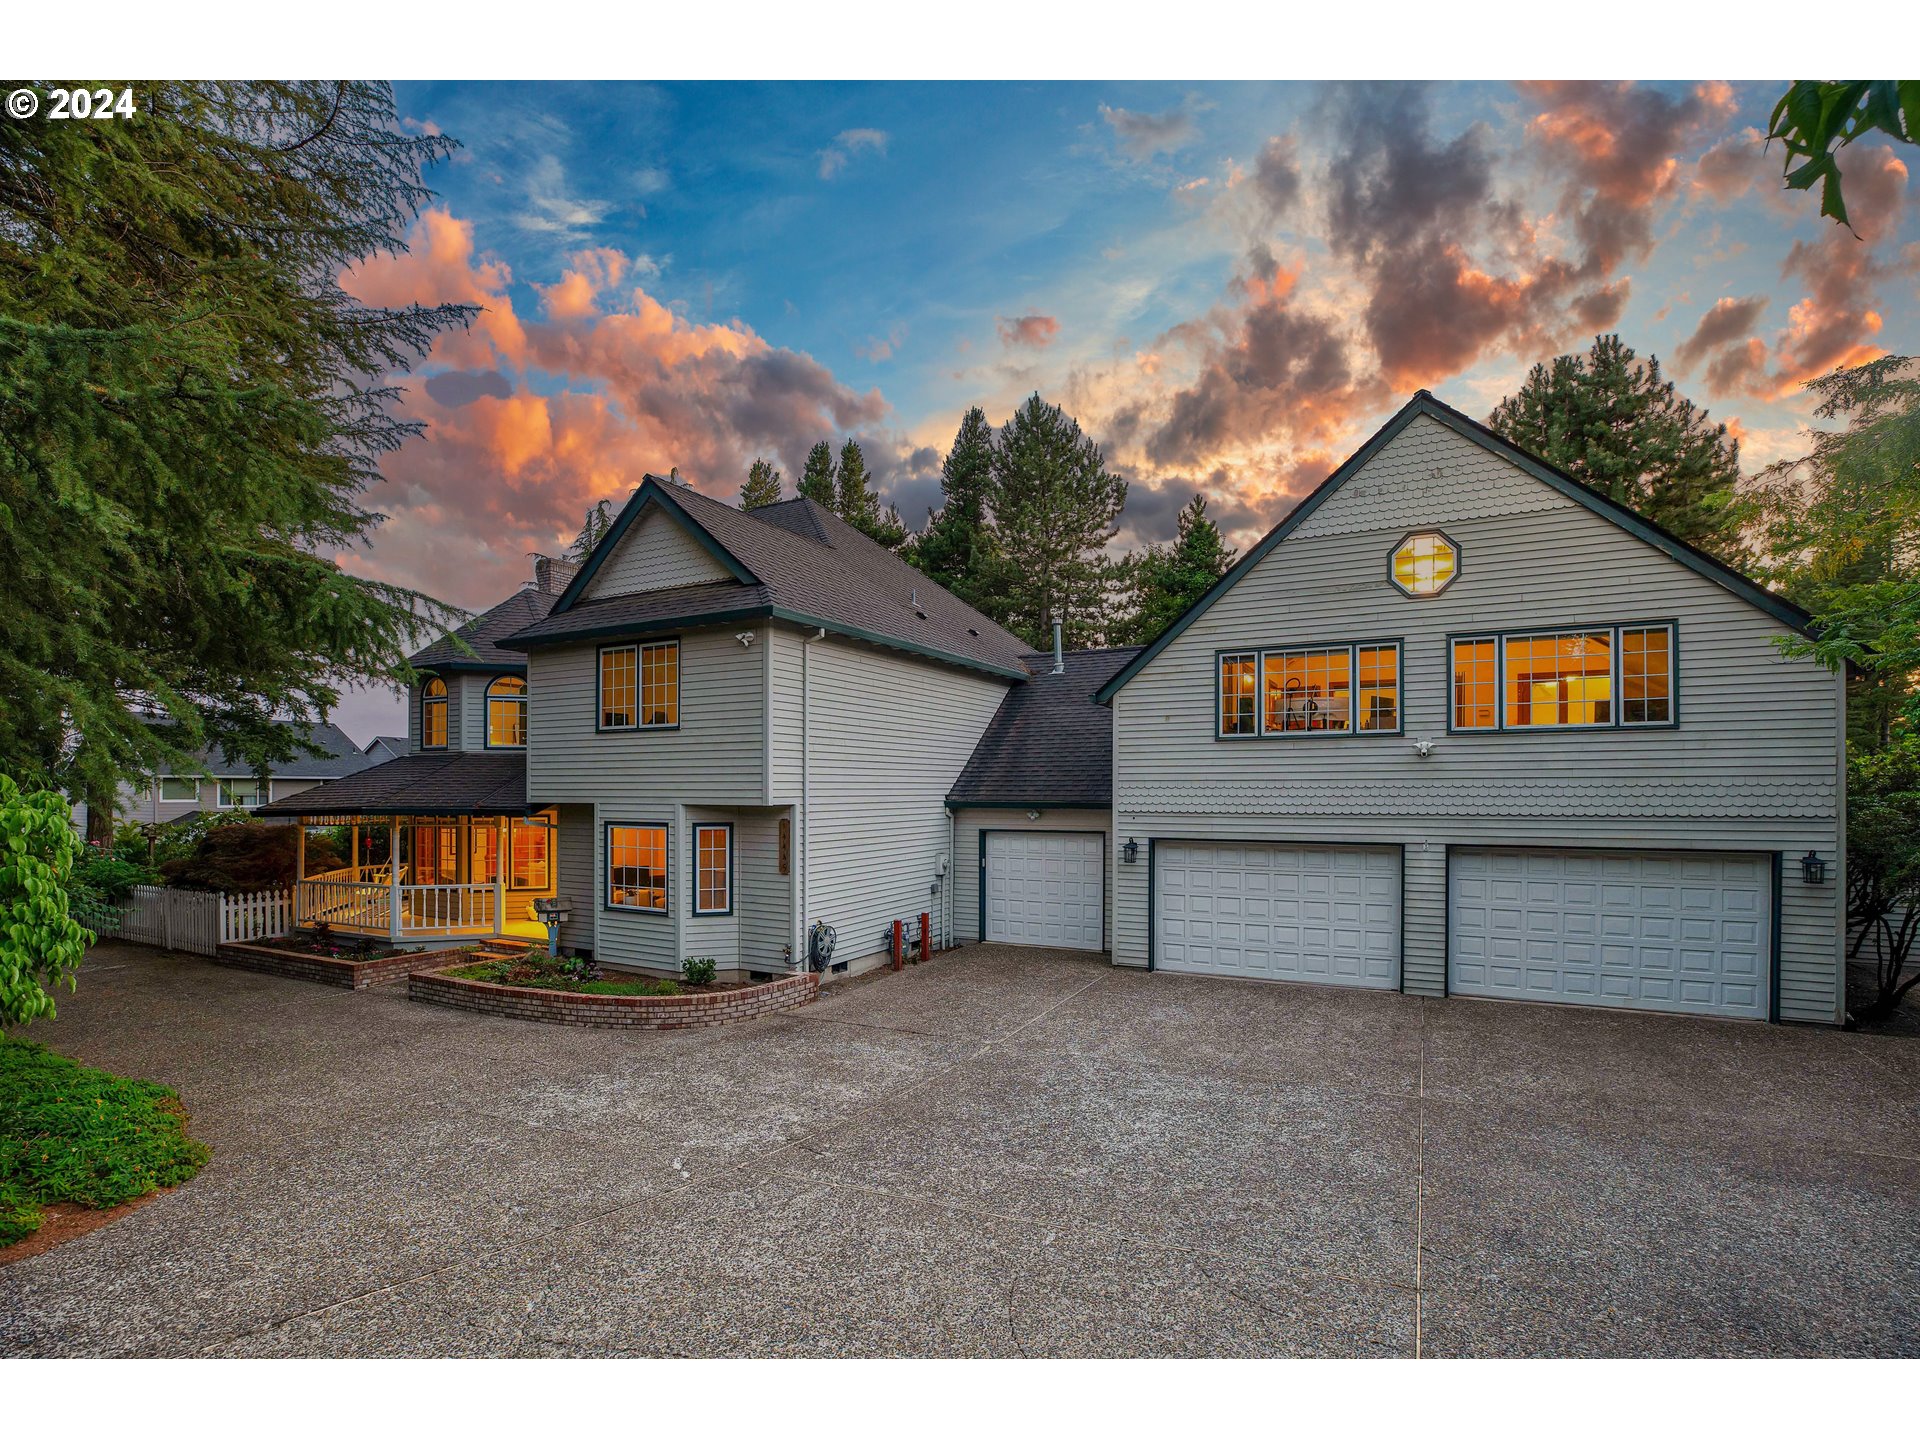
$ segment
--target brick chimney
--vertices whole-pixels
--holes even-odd
[[[534,560],[535,588],[542,592],[556,594],[563,592],[579,568],[578,564],[558,558],[536,554]]]

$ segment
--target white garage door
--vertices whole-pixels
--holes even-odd
[[[1163,970],[1389,989],[1399,989],[1401,857],[1397,849],[1243,844],[1158,842],[1155,846],[1155,966]]]
[[[987,832],[985,837],[984,906],[984,939],[997,942],[1099,951],[1104,949],[1103,917],[1104,836],[1094,833]]]
[[[1449,989],[1452,993],[1766,1019],[1772,882],[1771,862],[1766,856],[1669,853],[1454,850],[1450,857]]]

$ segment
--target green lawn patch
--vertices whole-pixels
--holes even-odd
[[[97,1209],[113,1207],[192,1178],[210,1159],[209,1147],[185,1135],[185,1113],[174,1090],[157,1083],[123,1077],[82,1065],[28,1040],[0,1038],[0,1247],[22,1239],[40,1226],[42,1204],[71,1203]]]

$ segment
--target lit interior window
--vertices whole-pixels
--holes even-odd
[[[1491,639],[1453,641],[1453,708],[1455,729],[1492,729],[1498,726],[1498,678],[1496,642]]]
[[[528,724],[527,681],[521,677],[501,676],[488,685],[488,746],[495,748],[517,748],[526,746]]]
[[[1505,641],[1505,725],[1512,727],[1605,725],[1612,721],[1612,635],[1608,631],[1509,637]]]
[[[1671,632],[1667,627],[1623,629],[1620,635],[1622,724],[1671,724],[1673,678]]]
[[[608,905],[612,907],[663,912],[667,910],[667,830],[665,826],[615,826],[608,827],[607,855]]]
[[[1252,735],[1257,733],[1257,716],[1255,702],[1256,657],[1251,653],[1223,655],[1220,661],[1220,694],[1221,698],[1220,731],[1221,735]]]
[[[1344,648],[1267,652],[1263,657],[1266,732],[1273,733],[1344,731],[1351,729],[1351,650]]]
[[[1392,559],[1392,580],[1408,595],[1425,596],[1440,593],[1455,577],[1458,570],[1458,554],[1453,544],[1439,531],[1422,531],[1408,535],[1395,550]]]
[[[1398,729],[1398,645],[1360,646],[1357,653],[1358,672],[1356,702],[1359,729],[1363,731],[1392,731]]]

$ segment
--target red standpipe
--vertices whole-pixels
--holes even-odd
[[[920,957],[923,961],[931,958],[933,951],[931,940],[930,915],[927,911],[920,914]]]
[[[898,971],[904,969],[904,923],[896,918],[892,925],[892,969]]]

